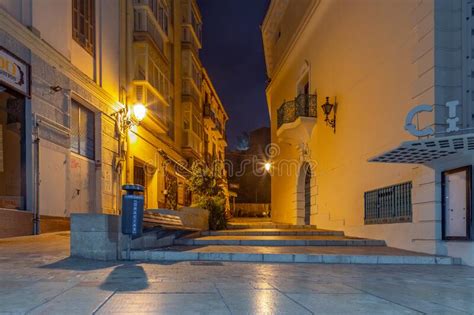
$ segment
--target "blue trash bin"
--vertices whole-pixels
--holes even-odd
[[[122,233],[126,235],[130,235],[132,239],[142,236],[143,228],[144,197],[144,187],[140,185],[128,184],[122,186],[122,189],[127,192],[122,196]]]

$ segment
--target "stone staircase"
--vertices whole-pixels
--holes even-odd
[[[343,232],[318,229],[314,226],[306,226],[279,224],[258,221],[256,222],[242,222],[230,224],[228,230],[191,233],[174,239],[172,245],[151,249],[136,249],[131,251],[130,259],[135,260],[158,261],[223,261],[256,262],[328,263],[337,264],[442,264],[447,265],[460,263],[459,259],[443,256],[436,256],[408,251],[387,247],[384,241],[349,237],[345,236]]]

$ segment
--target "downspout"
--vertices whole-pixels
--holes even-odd
[[[39,159],[40,153],[40,143],[39,130],[38,119],[36,114],[34,114],[33,119],[33,126],[34,148],[35,152],[34,155],[35,156],[34,161],[35,161],[34,168],[34,178],[35,202],[33,214],[33,235],[39,235],[40,233],[40,200],[39,196],[40,196],[40,163]]]

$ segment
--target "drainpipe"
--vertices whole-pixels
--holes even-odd
[[[34,152],[35,150],[34,156],[35,160],[34,169],[34,181],[35,189],[34,187],[35,202],[33,214],[33,235],[40,235],[40,216],[39,212],[40,200],[39,196],[40,194],[40,176],[39,172],[40,166],[39,160],[40,148],[40,143],[38,119],[36,114],[34,114],[33,121]]]

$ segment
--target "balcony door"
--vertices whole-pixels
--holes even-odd
[[[309,95],[309,73],[307,72],[305,72],[302,76],[298,82],[297,87],[297,96],[302,94],[307,95]]]

